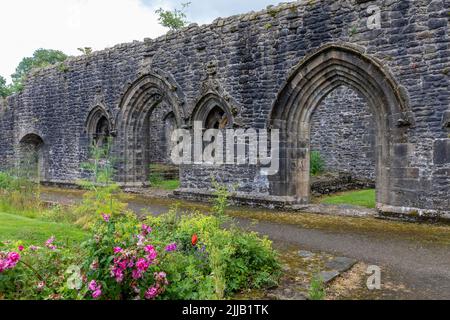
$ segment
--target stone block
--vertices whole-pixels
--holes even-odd
[[[441,165],[446,164],[450,164],[450,139],[442,139],[434,142],[434,164]]]

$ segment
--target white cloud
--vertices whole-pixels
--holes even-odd
[[[144,5],[140,0],[14,0],[14,1],[0,1],[0,31],[2,36],[0,54],[0,75],[9,78],[22,58],[26,56],[31,56],[34,51],[39,48],[57,49],[71,55],[78,55],[77,47],[91,47],[97,50],[120,43],[136,40],[142,40],[146,37],[155,37],[167,32],[158,23],[154,7]]]

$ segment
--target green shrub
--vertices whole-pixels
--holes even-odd
[[[76,261],[80,256],[78,249],[75,247],[67,247],[63,244],[51,238],[39,246],[34,246],[22,247],[19,242],[7,245],[0,243],[0,260],[4,259],[8,252],[14,252],[20,255],[20,260],[12,270],[0,270],[0,299],[19,300],[27,299],[38,300],[58,300],[65,297],[60,293],[66,285],[65,274],[68,267]]]
[[[312,151],[310,157],[310,174],[314,176],[323,173],[325,170],[325,163],[319,151]]]
[[[146,223],[155,227],[153,237],[162,243],[176,242],[185,258],[181,268],[177,265],[168,265],[163,269],[175,271],[172,273],[168,272],[171,285],[167,289],[168,299],[219,299],[230,296],[239,290],[251,288],[262,288],[268,286],[272,286],[277,283],[280,268],[275,251],[271,248],[271,242],[266,238],[261,238],[255,233],[244,232],[232,224],[225,229],[222,225],[224,220],[217,216],[208,216],[197,213],[178,215],[180,214],[173,210],[168,214],[158,217],[148,217]],[[202,287],[192,280],[193,273],[202,280]],[[191,241],[194,234],[200,239],[194,247]]]

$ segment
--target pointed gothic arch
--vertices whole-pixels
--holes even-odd
[[[181,128],[184,123],[184,99],[177,86],[171,82],[169,77],[160,74],[160,72],[147,74],[141,77],[129,86],[122,99],[120,105],[120,111],[116,119],[117,127],[117,140],[115,152],[120,160],[118,178],[121,183],[131,186],[140,186],[147,182],[149,170],[149,155],[152,147],[149,142],[148,132],[149,120],[152,111],[158,106],[163,104],[169,106],[174,116],[176,127]]]
[[[232,128],[234,123],[234,117],[231,109],[225,99],[214,93],[208,93],[199,100],[194,109],[191,120],[191,126],[196,122],[201,122],[204,129],[219,129]]]
[[[399,86],[392,75],[377,61],[371,58],[352,46],[331,44],[321,48],[301,61],[290,76],[278,96],[273,106],[270,117],[269,128],[280,130],[280,170],[277,175],[270,177],[270,189],[272,194],[277,196],[292,197],[299,203],[310,203],[310,135],[311,117],[314,111],[328,94],[341,85],[347,86],[355,90],[365,97],[376,120],[376,135],[377,171],[376,175],[378,203],[389,204],[393,193],[390,172],[393,161],[393,149],[396,144],[407,143],[407,128],[415,123],[408,104],[408,100],[403,88]]]

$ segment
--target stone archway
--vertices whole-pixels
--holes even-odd
[[[45,144],[43,139],[39,135],[32,133],[24,135],[20,140],[18,151],[19,154],[17,158],[18,159],[17,168],[22,176],[30,180],[38,182],[46,180],[46,161]]]
[[[111,135],[113,131],[113,125],[110,118],[109,114],[103,106],[98,105],[92,109],[87,118],[85,126],[89,139],[91,145],[96,145],[100,147],[106,143],[108,139]]]
[[[132,84],[123,96],[120,106],[120,112],[116,120],[117,128],[117,140],[115,144],[115,151],[116,157],[119,161],[118,165],[118,180],[125,185],[130,186],[141,186],[147,182],[149,172],[150,156],[152,149],[151,141],[149,135],[150,118],[152,111],[159,106],[163,106],[173,112],[176,127],[182,127],[184,122],[183,99],[177,91],[177,87],[169,82],[166,77],[154,73],[143,76]]]
[[[276,196],[293,197],[297,203],[310,203],[310,140],[311,116],[317,107],[328,94],[343,84],[364,96],[374,116],[376,130],[376,169],[377,203],[382,204],[389,204],[391,200],[391,182],[390,169],[395,157],[393,150],[395,145],[406,143],[408,127],[415,122],[409,109],[407,97],[392,76],[384,69],[380,63],[351,46],[329,44],[303,59],[295,69],[279,94],[271,113],[269,126],[273,129],[279,129],[281,133],[280,144],[280,170],[277,175],[270,177],[270,193]]]
[[[200,122],[203,129],[219,129],[232,128],[234,123],[234,118],[231,110],[226,101],[218,95],[213,93],[208,93],[200,99],[195,108],[192,114],[192,126],[196,122]]]

